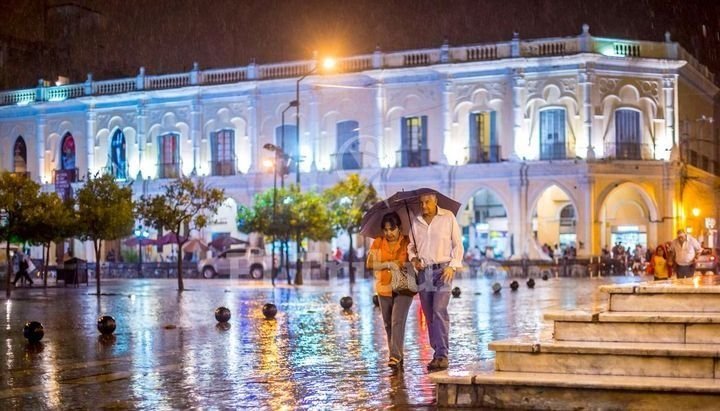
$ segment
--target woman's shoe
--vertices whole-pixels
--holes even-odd
[[[391,357],[388,362],[388,366],[392,368],[394,368],[398,367],[402,365],[402,360],[398,359],[394,357]]]

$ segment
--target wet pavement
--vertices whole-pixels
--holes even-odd
[[[185,280],[186,291],[179,295],[176,280],[105,280],[99,299],[93,283],[77,288],[22,288],[15,290],[11,300],[0,299],[3,324],[0,333],[0,409],[238,409],[433,409],[435,393],[424,366],[432,357],[418,299],[414,300],[408,320],[404,370],[395,372],[386,366],[387,347],[379,309],[372,304],[372,282],[361,279],[351,290],[346,281],[308,283],[299,287],[241,280]],[[599,285],[641,280],[636,277],[538,279],[535,288],[530,290],[520,278],[520,290],[511,292],[508,278],[457,279],[454,284],[462,289],[461,297],[451,299],[450,369],[491,369],[493,353],[486,348],[490,341],[509,337],[550,335],[550,324],[541,318],[546,309],[572,309],[602,303],[602,295],[595,290]],[[46,334],[39,344],[30,344],[23,338],[23,325],[29,320],[41,321]],[[112,315],[119,325],[112,338],[102,338],[95,325],[99,315]],[[214,317],[214,310],[223,305],[233,312],[228,328],[219,326]],[[267,301],[278,305],[276,320],[265,320],[261,308]],[[343,312],[338,300],[348,294],[355,302],[350,312]],[[500,294],[492,294],[492,284],[497,281],[504,285]]]

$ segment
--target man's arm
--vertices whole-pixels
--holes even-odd
[[[452,259],[449,265],[457,269],[462,269],[462,262],[464,251],[464,247],[462,242],[461,231],[458,223],[456,218],[452,216],[451,244],[451,255]]]

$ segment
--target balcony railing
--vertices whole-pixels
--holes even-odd
[[[373,53],[346,57],[337,60],[337,74],[389,68],[395,68],[525,57],[540,57],[589,53],[635,58],[640,57],[670,60],[683,60],[709,80],[714,83],[714,74],[678,44],[668,38],[663,42],[627,40],[597,37],[590,35],[588,27],[584,27],[583,32],[576,36],[535,39],[521,39],[517,36],[508,41],[450,47],[447,43],[435,48],[408,50],[387,53],[377,50]],[[157,90],[202,85],[210,85],[284,78],[296,78],[311,72],[317,63],[314,59],[261,65],[253,63],[247,66],[218,69],[200,70],[196,63],[189,72],[147,75],[142,67],[136,77],[96,81],[89,75],[86,82],[51,87],[49,82],[41,80],[35,88],[3,92],[0,93],[0,105],[23,105],[37,102],[58,101],[92,95],[108,95],[147,90]]]
[[[400,167],[423,167],[429,165],[429,149],[417,149],[415,150],[399,150],[396,152]]]
[[[501,161],[500,154],[500,145],[489,145],[491,146],[479,147],[469,147],[469,152],[468,163],[495,163]]]
[[[231,159],[229,160],[210,161],[210,165],[211,175],[216,176],[229,176],[237,174],[237,167],[236,160]]]
[[[621,143],[611,144],[607,146],[606,150],[607,156],[611,156],[619,160],[642,160],[643,158],[644,144],[627,142],[625,143]]]
[[[356,170],[364,168],[363,153],[359,151],[348,151],[346,152],[336,153],[331,155],[332,161],[332,170]]]
[[[165,179],[172,179],[180,177],[180,162],[174,163],[158,163],[158,178]]]
[[[540,160],[561,160],[569,158],[570,151],[567,143],[565,142],[557,143],[541,144],[540,151]]]
[[[124,180],[128,179],[129,175],[129,173],[128,166],[126,165],[123,170],[119,170],[111,166],[106,166],[102,168],[103,173],[114,176],[116,179],[120,180]]]

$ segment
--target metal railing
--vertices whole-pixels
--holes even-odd
[[[491,146],[477,147],[469,147],[468,163],[495,163],[501,161],[500,154],[500,145],[489,145]]]
[[[644,144],[628,142],[623,142],[619,143],[611,144],[606,145],[606,157],[612,157],[619,160],[642,160],[646,147]]]
[[[429,149],[417,149],[413,150],[399,150],[396,152],[400,167],[422,167],[430,165],[429,158]]]
[[[364,163],[363,158],[364,154],[359,151],[348,151],[344,152],[331,154],[332,166],[332,170],[356,170],[364,168]]]
[[[229,176],[237,174],[237,161],[234,159],[227,160],[211,161],[210,164],[211,175],[216,176]]]
[[[170,179],[179,178],[181,174],[180,173],[180,168],[181,162],[175,162],[173,163],[158,163],[158,178],[163,179]]]
[[[558,143],[546,143],[540,145],[540,160],[559,160],[568,159],[571,151],[567,142],[562,142]]]

